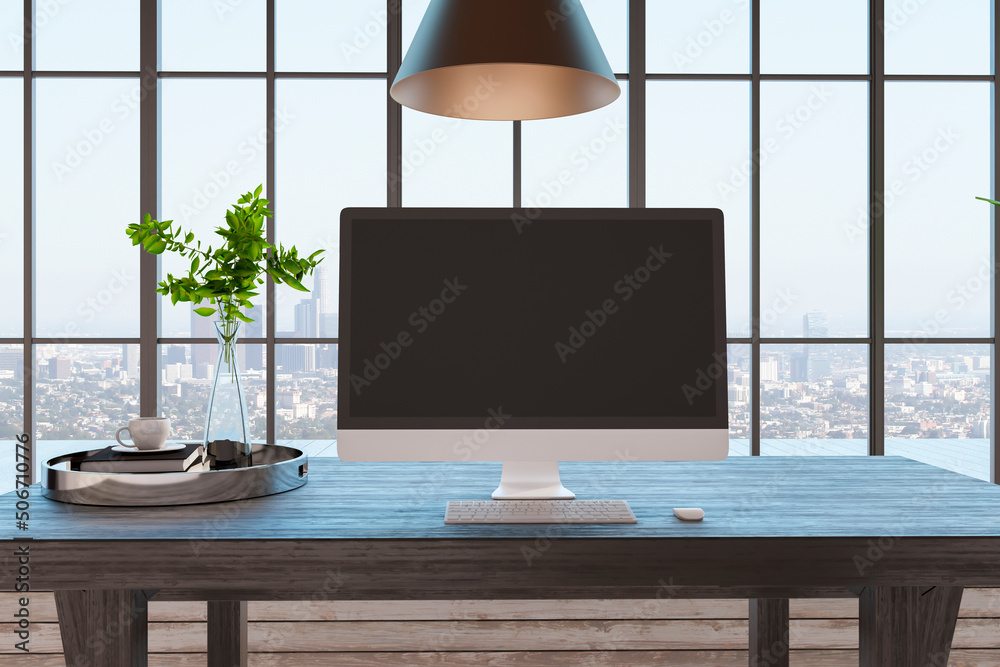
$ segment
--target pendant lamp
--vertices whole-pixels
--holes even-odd
[[[431,114],[481,120],[526,120],[566,116],[594,110],[615,101],[621,92],[607,59],[579,0],[432,0],[389,92],[399,104]]]

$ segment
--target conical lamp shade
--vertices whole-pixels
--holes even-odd
[[[616,100],[621,92],[607,59],[579,0],[432,0],[390,90],[392,97],[404,106],[432,114],[482,120],[526,120],[572,115],[600,108]]]

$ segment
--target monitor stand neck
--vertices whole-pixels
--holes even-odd
[[[557,461],[539,462],[504,462],[503,464],[500,486],[492,493],[492,498],[500,500],[537,499],[558,499],[569,500],[575,498],[575,494],[567,489],[561,483]]]

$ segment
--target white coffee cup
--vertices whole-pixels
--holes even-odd
[[[135,448],[141,450],[154,450],[162,447],[169,435],[170,429],[170,419],[165,417],[144,417],[130,420],[128,426],[119,428],[114,437],[121,446]],[[121,438],[122,431],[128,431],[131,443],[124,442]]]

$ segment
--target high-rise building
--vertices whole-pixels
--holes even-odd
[[[321,264],[316,270],[313,293],[314,297],[318,304],[320,314],[328,314],[334,312],[333,307],[334,299],[329,286],[328,277],[328,270],[326,264]]]
[[[49,359],[48,364],[48,369],[49,379],[67,379],[71,377],[72,373],[72,363],[71,359],[63,357],[54,357]]]
[[[338,356],[339,348],[336,344],[321,345],[316,354],[316,362],[317,368],[324,369],[334,369],[338,368]]]
[[[276,345],[276,359],[277,365],[283,373],[298,372],[310,372],[315,371],[316,367],[316,345],[290,344]]]
[[[338,315],[334,311],[334,295],[329,285],[328,272],[326,266],[320,266],[316,271],[313,291],[311,297],[300,301],[295,307],[295,331],[294,336],[299,338],[336,337],[338,326]]]
[[[276,403],[282,408],[292,408],[301,402],[301,392],[292,390],[284,390],[276,392]]]
[[[139,346],[134,344],[122,344],[122,369],[128,378],[133,379],[138,379],[139,375]]]
[[[215,367],[213,363],[203,363],[193,367],[192,376],[198,379],[212,379],[214,376],[214,371]]]
[[[804,336],[808,338],[829,338],[828,321],[825,313],[818,311],[813,311],[803,315],[803,322]]]
[[[248,370],[260,370],[264,368],[264,346],[261,344],[248,344],[244,346],[244,357],[245,363],[241,363],[241,368]],[[263,307],[256,305],[248,311],[247,316],[255,321],[245,325],[246,338],[264,338],[264,316]]]
[[[191,319],[191,337],[200,338],[216,339],[214,323],[218,318],[217,314],[210,317],[203,317],[194,312],[192,304]],[[191,344],[191,363],[195,368],[201,364],[214,364],[216,360],[215,348],[211,345],[205,344]]]
[[[190,379],[192,376],[192,366],[189,364],[183,364],[178,363],[174,364],[169,364],[164,367],[163,376],[164,383],[175,383],[183,379]]]
[[[166,363],[170,364],[174,364],[178,363],[182,364],[187,363],[187,356],[186,349],[181,345],[170,345],[167,351],[166,359]]]
[[[23,379],[23,359],[20,350],[5,349],[0,351],[0,371],[12,372],[15,379]]]
[[[792,353],[790,360],[790,377],[792,382],[804,382],[809,381],[807,357],[804,353]]]
[[[295,321],[295,338],[314,338],[319,336],[319,315],[316,299],[303,299],[294,307]]]
[[[803,348],[806,366],[806,380],[811,381],[817,381],[831,376],[831,363],[825,347],[805,344]],[[818,311],[813,311],[803,315],[803,335],[807,338],[825,338],[829,337],[828,321],[825,313]]]
[[[330,288],[328,277],[328,269],[325,264],[317,267],[314,285],[314,299],[316,303],[318,321],[318,336],[323,337],[336,337],[338,328],[338,316],[334,309],[336,300],[336,296]]]
[[[778,381],[779,365],[778,359],[774,357],[761,358],[760,367],[761,381]]]

